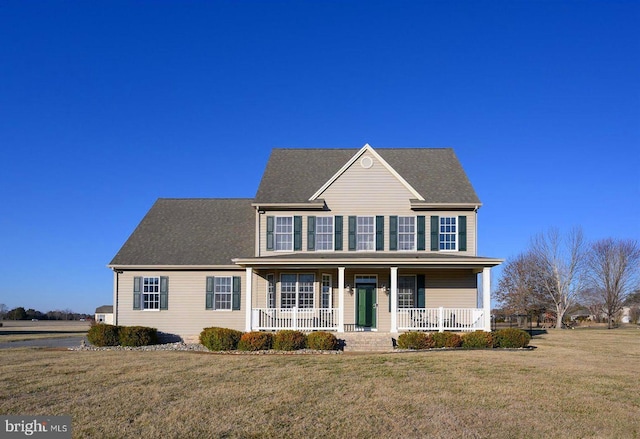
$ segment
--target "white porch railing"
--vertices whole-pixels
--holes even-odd
[[[338,308],[253,308],[252,313],[252,330],[277,330],[286,329],[310,331],[313,330],[330,330],[337,331],[338,327]]]
[[[484,310],[481,308],[448,308],[441,307],[437,308],[404,308],[398,309],[397,320],[398,330],[405,331],[415,330],[428,331],[472,331],[485,329],[483,325]]]

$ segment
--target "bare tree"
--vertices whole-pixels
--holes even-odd
[[[505,310],[510,313],[523,313],[528,314],[535,310],[539,310],[548,306],[548,301],[544,295],[540,287],[539,272],[537,269],[537,262],[531,253],[523,253],[508,261],[503,268],[502,276],[495,292],[495,299],[501,303]]]
[[[580,302],[587,308],[589,312],[593,317],[595,322],[599,322],[602,320],[602,316],[604,312],[604,305],[602,299],[602,293],[598,289],[594,288],[587,288],[580,293]]]
[[[556,309],[556,328],[562,328],[563,318],[567,310],[574,302],[579,291],[581,291],[584,280],[585,254],[585,246],[584,237],[581,229],[575,228],[563,237],[557,229],[551,229],[546,233],[540,234],[534,237],[531,244],[531,252],[537,264],[541,283],[541,287],[546,296],[552,301]]]
[[[607,237],[592,244],[588,262],[590,279],[602,295],[602,301],[604,305],[604,311],[607,316],[608,325],[611,329],[611,323],[616,313],[620,311],[627,296],[637,287],[640,274],[640,248],[637,242],[632,240],[615,240]]]
[[[4,319],[4,318],[8,311],[8,307],[3,303],[0,303],[0,320]]]

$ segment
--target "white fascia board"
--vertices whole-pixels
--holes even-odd
[[[482,203],[434,203],[426,202],[422,200],[410,200],[410,207],[413,209],[442,210],[457,209],[472,210],[477,211],[482,205]]]
[[[303,203],[252,203],[252,207],[259,211],[268,210],[323,210],[325,207],[325,203],[323,199],[318,199],[311,203],[307,202]]]
[[[490,267],[499,265],[505,261],[503,259],[485,258],[478,258],[459,260],[452,260],[447,258],[422,260],[414,258],[382,259],[384,258],[365,258],[348,260],[346,259],[313,259],[315,258],[291,260],[293,259],[283,259],[261,258],[233,259],[239,265],[255,266],[254,267],[279,265],[285,267],[289,266],[330,265],[352,266],[363,265],[406,266],[406,265],[419,266],[438,266],[442,267],[461,266],[486,266]]]
[[[335,174],[315,193],[309,198],[309,201],[314,201],[357,160],[366,152],[368,152],[372,155],[396,178],[420,201],[424,201],[424,198],[397,172],[367,143]]]
[[[151,270],[239,270],[242,268],[237,265],[107,265],[107,267],[115,271],[128,271]]]

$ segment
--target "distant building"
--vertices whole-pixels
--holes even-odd
[[[113,305],[104,305],[99,307],[95,311],[95,319],[96,323],[114,324]]]

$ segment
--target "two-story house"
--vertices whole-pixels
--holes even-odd
[[[193,341],[204,327],[221,326],[245,331],[281,329],[390,332],[490,329],[490,271],[503,260],[477,256],[477,212],[481,204],[452,149],[376,149],[366,145],[360,149],[273,149],[254,199],[158,199],[109,265],[114,273],[114,311],[116,324],[155,326],[159,331]]]

